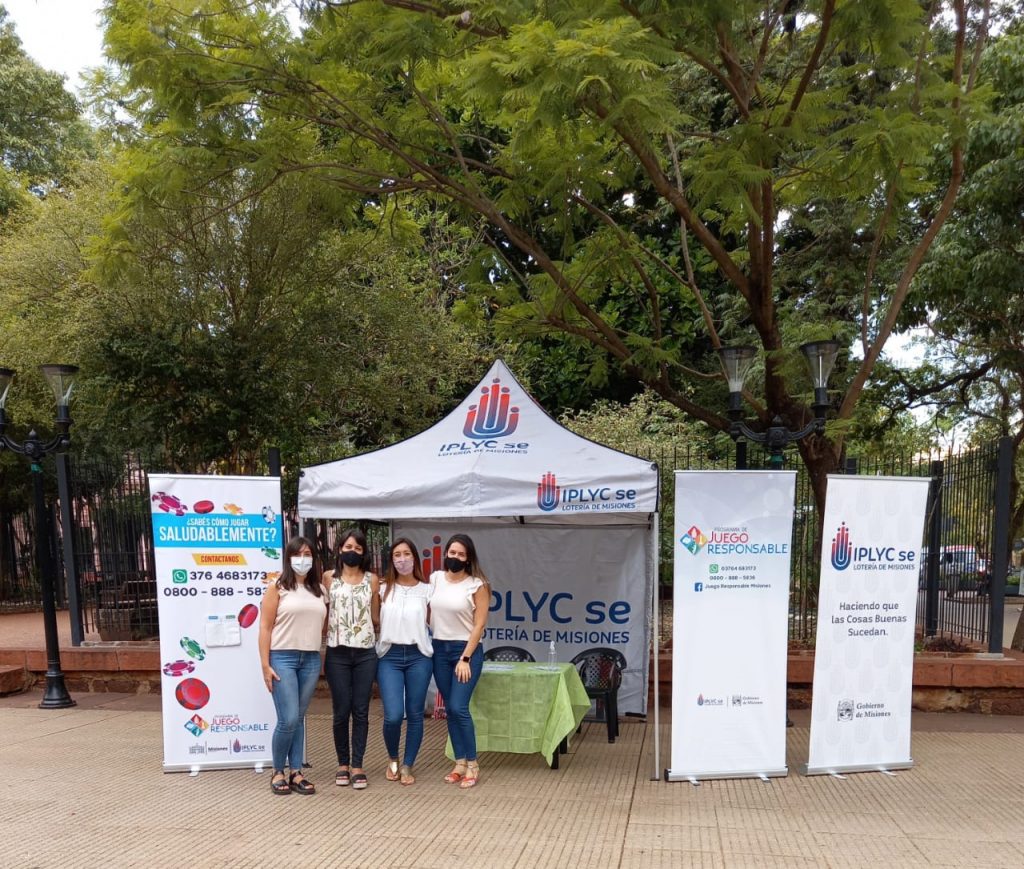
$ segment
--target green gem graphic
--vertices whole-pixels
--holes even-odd
[[[188,572],[183,569],[175,569],[172,573],[172,582],[178,584],[183,584],[187,582],[188,576]]]

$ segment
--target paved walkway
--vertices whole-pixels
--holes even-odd
[[[704,867],[1018,867],[1024,864],[1024,718],[915,713],[913,751],[917,767],[894,776],[861,773],[842,780],[828,777],[717,781],[698,786],[651,781],[653,724],[624,721],[619,742],[609,745],[600,725],[586,725],[557,772],[546,768],[539,756],[483,754],[481,786],[466,792],[442,783],[444,722],[429,721],[415,787],[384,782],[379,704],[373,705],[368,763],[372,785],[363,793],[334,787],[329,712],[325,701],[315,700],[309,719],[310,777],[322,787],[315,797],[271,795],[268,772],[205,771],[196,776],[161,773],[161,727],[158,696],[78,695],[79,707],[67,710],[38,710],[39,692],[0,699],[0,766],[8,772],[0,796],[0,867],[260,867],[271,866],[402,867]],[[808,713],[795,712],[796,726],[787,732],[790,770],[806,759]],[[663,748],[667,750],[669,731],[666,713],[662,726]]]

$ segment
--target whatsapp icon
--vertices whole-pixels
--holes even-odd
[[[172,582],[176,584],[183,584],[187,582],[188,576],[188,571],[183,569],[176,569],[172,571]]]

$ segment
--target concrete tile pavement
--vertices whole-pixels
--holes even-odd
[[[586,725],[557,772],[548,770],[539,756],[483,754],[481,786],[465,792],[444,784],[444,722],[429,721],[413,788],[384,782],[379,704],[373,704],[368,759],[372,786],[362,793],[333,786],[329,704],[316,699],[309,718],[310,777],[321,786],[317,796],[278,798],[269,792],[269,774],[238,770],[201,772],[198,776],[161,773],[161,728],[158,696],[77,695],[78,707],[67,710],[38,710],[39,692],[0,699],[0,765],[9,773],[0,795],[0,867],[255,867],[274,866],[399,867],[681,867],[787,867],[946,866],[1013,867],[1024,865],[1024,840],[1019,833],[1024,812],[1024,719],[988,716],[915,714],[913,750],[917,767],[894,776],[863,774],[840,780],[828,777],[717,781],[699,785],[651,781],[653,722],[624,721],[619,742],[608,745],[601,725]],[[787,732],[790,770],[806,759],[808,713],[795,712],[796,726]],[[664,765],[668,763],[669,724],[666,710],[661,726]]]

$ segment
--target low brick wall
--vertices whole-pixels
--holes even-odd
[[[161,679],[159,653],[157,647],[127,646],[122,647],[107,646],[103,647],[81,647],[61,650],[61,666],[69,691],[88,692],[159,693]],[[46,652],[38,649],[0,649],[0,664],[26,667],[33,685],[43,685],[47,665]]]
[[[949,653],[919,653],[915,656],[913,680],[913,708],[925,711],[966,711],[979,713],[1024,715],[1024,655],[996,658],[979,655],[960,655]],[[89,692],[160,693],[161,687],[159,649],[154,645],[120,646],[84,647],[61,650],[61,663],[69,691]],[[788,705],[792,708],[808,708],[811,704],[814,658],[813,653],[795,653],[788,656]],[[42,684],[47,667],[45,650],[0,649],[0,664],[26,668],[31,683]],[[671,696],[671,653],[663,653],[659,658],[661,703],[668,706]],[[326,686],[322,681],[317,695],[326,695]]]
[[[914,661],[912,705],[920,711],[965,711],[978,713],[1024,715],[1024,656],[993,658],[983,655],[944,653],[917,653]],[[814,661],[813,653],[796,653],[789,656],[787,667],[787,703],[790,708],[811,708]],[[658,656],[661,675],[661,703],[668,706],[671,696],[671,653]]]
[[[69,692],[90,693],[114,692],[136,694],[160,694],[162,679],[159,649],[153,644],[123,645],[81,647],[61,650],[61,666]],[[46,653],[42,650],[0,649],[0,666],[8,665],[27,670],[29,688],[44,685],[47,666]],[[327,697],[330,693],[325,681],[322,677],[315,696]]]
[[[28,674],[23,666],[13,665],[9,665],[0,663],[0,697],[9,694],[18,693],[26,689],[28,680]]]

